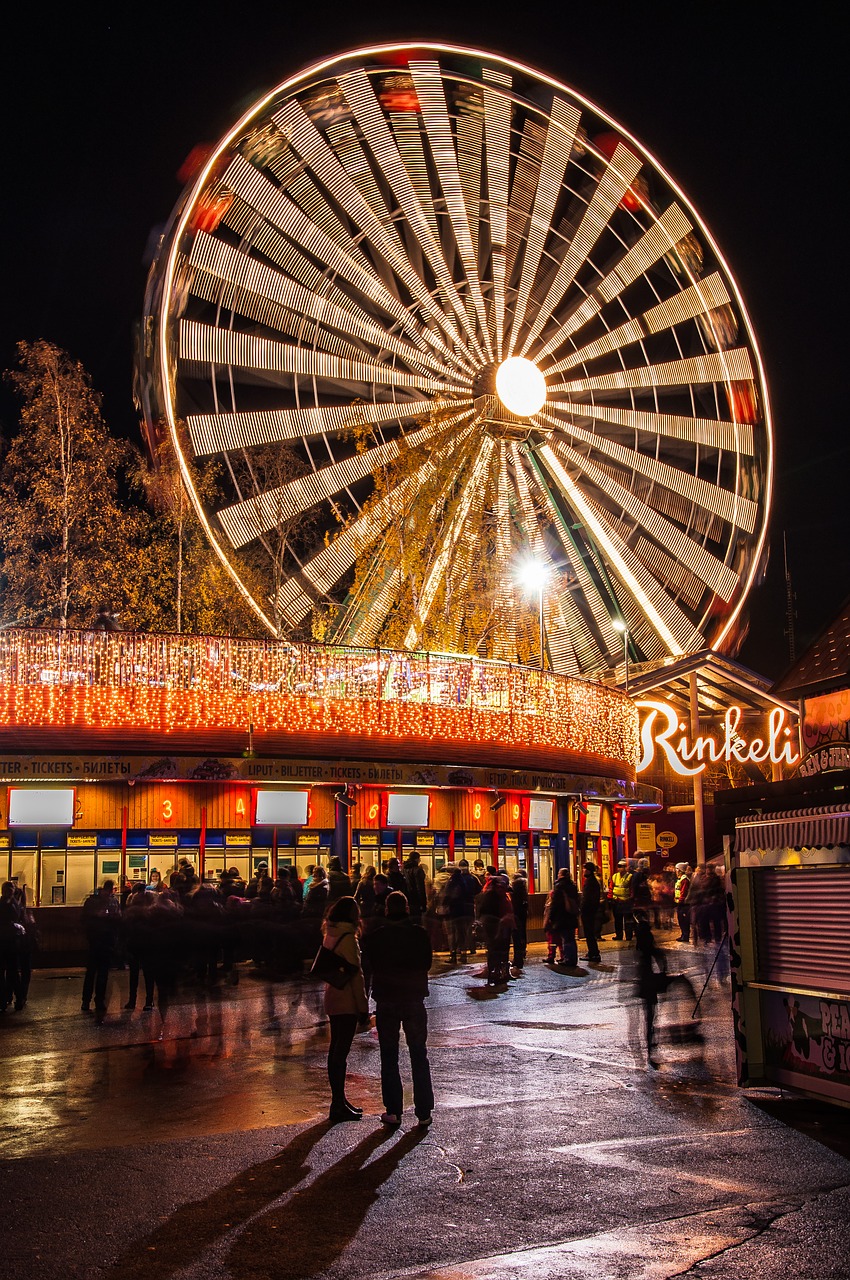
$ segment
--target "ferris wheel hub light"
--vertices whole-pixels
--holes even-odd
[[[546,400],[546,384],[543,375],[533,363],[524,357],[513,357],[504,361],[496,371],[496,391],[501,402],[509,412],[519,417],[529,417],[539,412]]]

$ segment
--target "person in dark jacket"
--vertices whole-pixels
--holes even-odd
[[[120,926],[120,906],[113,881],[109,879],[104,881],[100,889],[91,894],[83,904],[82,918],[88,946],[88,957],[84,980],[81,1005],[82,1012],[89,1012],[91,1001],[94,995],[96,1022],[101,1023],[105,1017],[107,988],[110,966],[114,960]]]
[[[598,946],[596,925],[601,896],[601,886],[598,878],[596,865],[590,862],[585,865],[580,903],[582,927],[584,932],[587,952],[582,958],[592,963],[598,963],[601,958]]]
[[[343,897],[353,896],[353,890],[351,880],[347,873],[342,868],[340,858],[336,855],[329,858],[327,875],[328,887],[328,902],[334,902]]]
[[[403,873],[406,883],[406,895],[408,899],[411,919],[417,924],[421,923],[427,908],[427,882],[425,872],[421,865],[419,852],[413,851],[403,865]]]
[[[513,908],[514,924],[512,932],[513,960],[511,971],[513,976],[520,976],[524,968],[527,949],[527,922],[529,906],[529,898],[526,872],[520,868],[513,877],[511,883],[511,897]]]
[[[20,1010],[23,1006],[20,967],[20,952],[25,932],[22,912],[15,896],[15,884],[11,881],[5,881],[0,892],[0,1012],[5,1012],[10,1001],[14,1000],[14,1007]]]
[[[386,875],[391,891],[398,891],[403,893],[407,898],[408,890],[408,885],[398,859],[392,856],[387,863]]]
[[[544,927],[550,940],[548,963],[554,963],[555,941],[560,941],[562,963],[571,968],[575,968],[578,960],[576,937],[576,932],[580,910],[579,892],[567,868],[560,868],[554,888],[548,896],[544,911]]]
[[[394,891],[387,896],[385,922],[364,938],[363,945],[372,973],[372,995],[376,1004],[376,1027],[380,1043],[382,1096],[385,1109],[381,1117],[382,1123],[392,1128],[400,1126],[403,1109],[403,1088],[399,1068],[400,1031],[403,1027],[409,1051],[413,1081],[414,1109],[421,1129],[431,1125],[434,1099],[427,1049],[427,1015],[424,1000],[428,993],[428,975],[432,961],[432,950],[427,930],[411,921],[406,895]]]

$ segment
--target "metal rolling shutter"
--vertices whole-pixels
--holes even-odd
[[[766,868],[755,872],[752,877],[755,900],[757,977],[759,981],[850,993],[850,865],[830,867]]]

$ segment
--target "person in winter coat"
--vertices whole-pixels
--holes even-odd
[[[345,1095],[347,1059],[359,1021],[368,1018],[368,1003],[364,985],[358,934],[360,919],[359,909],[354,897],[346,896],[329,905],[323,923],[323,946],[334,951],[356,968],[343,987],[337,988],[328,982],[324,995],[324,1007],[330,1023],[331,1037],[327,1062],[327,1070],[331,1093],[329,1119],[332,1124],[362,1119],[362,1110],[349,1102]]]
[[[304,898],[303,911],[304,916],[311,917],[323,917],[329,903],[329,887],[324,869],[319,866],[314,869],[312,883]]]
[[[508,958],[514,922],[513,908],[507,884],[507,877],[497,874],[489,879],[477,900],[476,909],[486,949],[487,965],[487,986],[495,986],[507,983],[509,972]]]
[[[329,891],[328,901],[333,902],[344,896],[351,896],[353,892],[351,881],[347,873],[342,869],[340,860],[338,856],[334,856],[329,859],[327,877]]]
[[[382,1123],[391,1128],[399,1127],[403,1110],[403,1088],[399,1070],[400,1030],[404,1030],[410,1057],[413,1082],[414,1108],[421,1129],[431,1125],[434,1098],[427,1049],[427,1013],[423,1002],[428,993],[428,975],[432,960],[431,944],[426,930],[411,920],[406,897],[397,891],[388,895],[385,920],[364,939],[364,954],[370,965],[373,976],[373,994],[376,1004],[376,1027],[380,1043],[382,1096],[385,1110],[381,1117]]]
[[[409,889],[407,882],[401,868],[399,861],[395,856],[388,860],[386,872],[386,875],[391,891],[398,891],[403,893],[407,896]]]
[[[576,932],[580,910],[579,892],[567,868],[560,868],[555,886],[548,896],[544,910],[544,925],[549,943],[548,963],[554,963],[556,946],[560,942],[561,962],[571,968],[576,967],[578,958],[576,938]]]
[[[511,883],[511,898],[513,907],[514,923],[512,934],[513,953],[512,976],[520,976],[524,968],[527,949],[527,922],[529,906],[529,898],[526,872],[520,868],[513,877]]]
[[[601,897],[601,886],[598,878],[596,865],[591,862],[585,864],[580,905],[580,911],[587,952],[582,958],[592,963],[597,963],[601,960],[596,933],[596,923]]]
[[[427,882],[424,869],[421,865],[419,852],[413,851],[403,865],[403,873],[406,883],[406,894],[409,906],[411,918],[415,924],[420,924],[427,908]]]

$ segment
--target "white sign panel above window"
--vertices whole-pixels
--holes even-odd
[[[256,798],[255,826],[305,826],[308,821],[310,791],[272,790],[257,790]]]
[[[387,826],[407,827],[411,828],[428,826],[430,796],[426,794],[388,793]]]
[[[48,827],[72,827],[74,822],[75,789],[50,789],[38,790],[26,788],[9,788],[9,827],[43,828]]]

